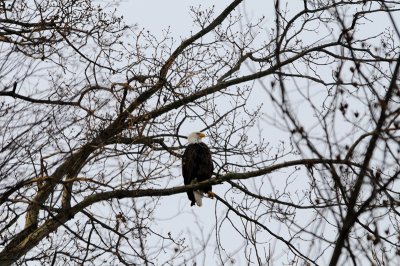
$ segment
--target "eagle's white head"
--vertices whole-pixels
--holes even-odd
[[[194,132],[192,133],[187,136],[188,142],[190,144],[196,143],[200,143],[202,138],[204,138],[206,135],[204,133],[200,132]]]

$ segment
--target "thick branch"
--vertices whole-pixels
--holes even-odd
[[[335,248],[332,255],[331,260],[329,265],[333,266],[337,265],[342,250],[350,232],[350,231],[357,219],[359,214],[356,209],[357,197],[358,199],[361,189],[362,185],[375,149],[385,121],[387,117],[386,111],[387,111],[389,102],[391,98],[396,87],[396,83],[398,79],[399,72],[400,66],[400,57],[399,57],[396,64],[391,82],[385,97],[381,105],[381,111],[379,119],[376,128],[372,133],[372,137],[367,148],[364,160],[356,181],[354,188],[349,199],[348,210],[345,218],[339,235],[336,242]]]

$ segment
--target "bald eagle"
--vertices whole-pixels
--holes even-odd
[[[210,150],[207,145],[200,140],[206,136],[203,132],[195,132],[188,135],[188,144],[182,158],[182,174],[184,178],[184,184],[188,185],[210,179],[212,175],[213,169],[213,164]],[[187,192],[188,197],[191,202],[191,206],[197,204],[199,207],[202,206],[202,201],[203,193],[205,193],[211,198],[216,195],[210,190],[212,189],[211,185],[206,187],[199,190],[192,190]]]

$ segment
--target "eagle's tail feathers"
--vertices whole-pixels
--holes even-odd
[[[202,205],[202,199],[203,195],[199,190],[195,190],[194,193],[195,203],[196,201],[197,206],[201,207]]]

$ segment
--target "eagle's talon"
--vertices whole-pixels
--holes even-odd
[[[214,198],[216,195],[214,192],[210,191],[209,192],[208,190],[207,195],[210,199],[214,199]]]

